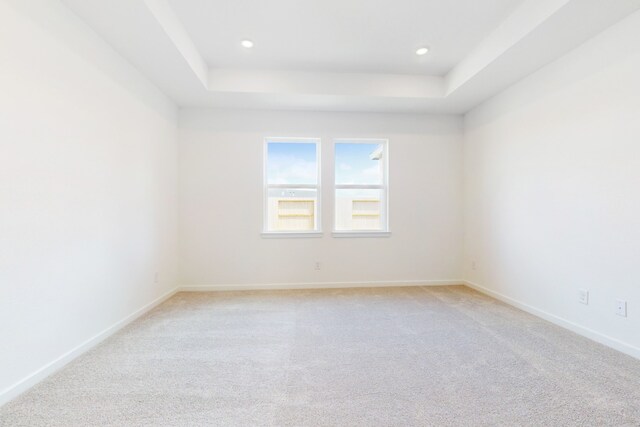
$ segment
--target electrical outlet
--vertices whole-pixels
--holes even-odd
[[[617,299],[616,302],[616,314],[620,316],[625,317],[627,316],[627,303],[625,300]]]
[[[154,277],[154,283],[157,283],[155,284],[159,283],[159,273],[157,272],[155,272]]]
[[[315,265],[315,270],[321,270],[321,264],[320,262],[316,262]]]
[[[589,301],[589,291],[585,289],[579,289],[578,292],[578,298],[579,302],[583,304],[588,305]]]
[[[475,271],[477,267],[476,261],[472,261],[471,266],[472,270],[474,270]]]

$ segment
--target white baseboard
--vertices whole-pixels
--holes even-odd
[[[491,290],[471,281],[463,281],[464,284],[480,292],[548,321],[592,340],[621,352],[640,360],[640,348],[634,346],[580,325],[563,318],[544,311],[497,292]]]
[[[179,288],[180,291],[189,292],[233,291],[252,290],[280,290],[303,289],[329,289],[352,288],[379,287],[399,287],[422,286],[434,286],[463,285],[465,281],[457,280],[411,280],[409,281],[374,281],[352,282],[320,282],[298,283],[255,284],[226,284],[204,285],[184,285]]]
[[[130,323],[162,303],[178,292],[178,288],[173,290],[165,294],[137,310],[128,316],[92,337],[31,374],[0,392],[0,407],[46,378],[59,370],[67,364],[79,356],[92,348]]]

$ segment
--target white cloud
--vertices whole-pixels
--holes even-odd
[[[311,184],[316,183],[317,178],[316,163],[299,159],[292,156],[283,156],[269,159],[269,183],[274,184]]]
[[[379,177],[380,175],[380,166],[377,164],[375,164],[375,165],[365,169],[363,169],[362,174],[364,175],[371,176],[375,176]]]

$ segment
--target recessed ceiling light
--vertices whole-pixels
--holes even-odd
[[[425,47],[421,47],[416,50],[416,54],[421,56],[426,54],[429,50],[429,48]]]
[[[241,45],[246,48],[251,48],[255,45],[254,44],[251,40],[246,39],[241,41]]]

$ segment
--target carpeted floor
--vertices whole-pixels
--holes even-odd
[[[254,425],[283,426],[409,426],[413,425],[504,426],[640,426],[640,362],[461,286],[433,287],[207,293],[180,293],[22,396],[0,408],[0,426],[239,426]]]

